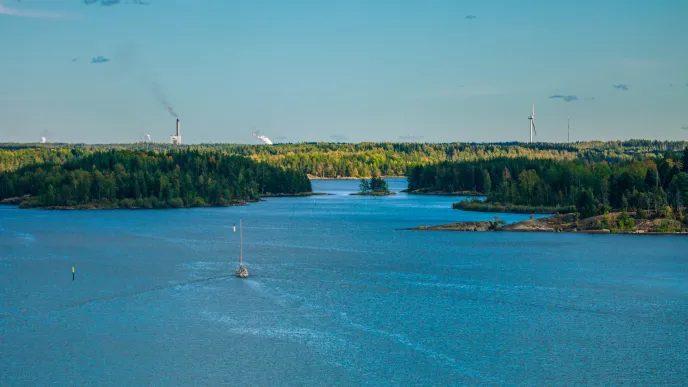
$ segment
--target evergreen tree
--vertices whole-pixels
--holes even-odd
[[[483,177],[482,192],[489,194],[492,190],[492,181],[489,173],[487,170],[483,170]]]
[[[582,217],[586,218],[598,214],[597,208],[594,197],[590,191],[586,189],[584,189],[580,192],[577,203],[577,207]]]
[[[652,168],[651,168],[647,170],[644,181],[646,191],[647,190],[654,190],[658,188],[658,178],[657,180],[658,173],[656,169]]]
[[[680,209],[688,202],[688,173],[684,172],[679,172],[673,179],[670,185],[669,189],[669,193],[671,196],[671,204]]]
[[[369,190],[370,192],[370,185],[369,181],[365,179],[361,179],[361,181],[359,185],[360,191],[360,192],[365,193],[367,193]]]

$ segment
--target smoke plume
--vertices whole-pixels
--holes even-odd
[[[135,44],[130,44],[119,48],[115,54],[113,64],[115,62],[123,75],[128,75],[132,73],[136,74],[136,81],[140,87],[151,93],[154,99],[164,107],[172,117],[179,118],[177,114],[168,99],[161,86],[155,79],[152,72],[144,64],[140,59]]]
[[[172,117],[178,118],[178,116],[169,102],[161,87],[157,82],[148,79],[148,85],[153,95],[165,108]],[[142,80],[145,82],[145,79]]]
[[[269,145],[273,145],[273,143],[269,138],[264,135],[259,132],[261,131],[255,131],[251,134],[255,137],[261,140],[264,144]]]

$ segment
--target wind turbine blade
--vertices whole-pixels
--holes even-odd
[[[533,132],[536,136],[536,130],[534,118],[532,121]]]

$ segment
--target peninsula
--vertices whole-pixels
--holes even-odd
[[[408,191],[452,193],[467,190],[486,193],[486,199],[475,198],[454,203],[452,207],[457,210],[470,211],[536,214],[557,214],[578,213],[581,219],[598,217],[606,213],[634,213],[636,220],[656,219],[663,218],[669,221],[686,222],[685,205],[688,201],[688,147],[681,152],[672,151],[637,157],[631,160],[591,162],[579,159],[571,160],[520,158],[504,158],[475,162],[446,162],[415,167],[410,170],[408,180]],[[647,227],[662,229],[659,225]]]

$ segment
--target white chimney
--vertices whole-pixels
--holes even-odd
[[[180,121],[178,118],[176,121],[176,136],[174,135],[170,136],[170,144],[177,145],[181,145],[181,140],[180,125]]]

